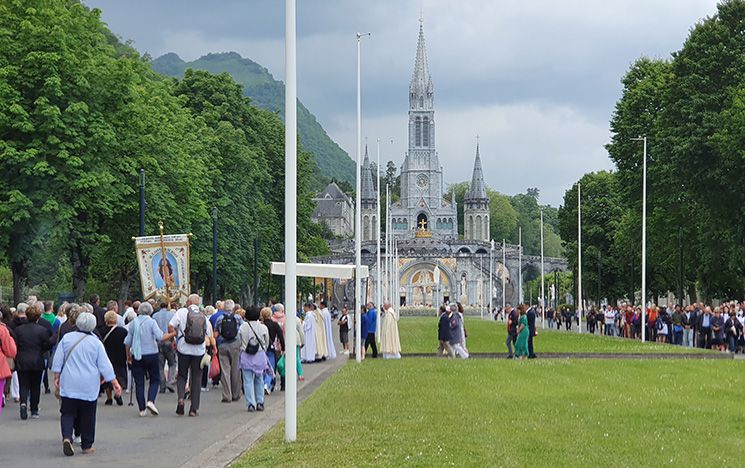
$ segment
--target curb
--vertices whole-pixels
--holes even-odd
[[[643,360],[656,359],[679,359],[702,360],[735,360],[735,355],[727,353],[619,353],[541,353],[536,356],[540,359],[605,359],[609,360],[616,359],[639,359]],[[506,359],[506,353],[471,353],[469,357],[479,359]],[[404,358],[437,358],[437,355],[429,353],[408,353],[401,356]]]

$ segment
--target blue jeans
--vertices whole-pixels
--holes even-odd
[[[683,333],[683,346],[690,347],[688,348],[693,348],[693,330],[689,328],[688,329],[684,328]]]
[[[135,385],[135,393],[140,411],[144,411],[146,407],[146,401],[155,402],[160,386],[160,357],[158,353],[153,354],[142,355],[140,360],[133,360],[132,365],[132,374]],[[149,380],[148,395],[147,401],[145,399],[144,392],[145,380],[146,374]]]
[[[276,371],[276,356],[274,351],[268,351],[267,354],[268,360],[272,369]],[[268,387],[270,391],[273,391],[273,383],[272,385],[273,378],[269,374],[265,373],[263,378],[264,380],[264,384]]]
[[[729,351],[732,353],[735,353],[737,349],[737,337],[735,336],[728,335],[727,339]]]
[[[259,404],[264,404],[263,379],[263,374],[256,374],[250,370],[242,369],[244,394],[247,407],[251,406],[255,407]]]

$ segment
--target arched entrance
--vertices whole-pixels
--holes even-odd
[[[401,273],[400,281],[402,298],[407,306],[426,307],[438,307],[445,297],[453,299],[457,286],[452,271],[440,261],[434,260],[424,260],[409,264]],[[435,267],[439,268],[439,282],[435,277]]]

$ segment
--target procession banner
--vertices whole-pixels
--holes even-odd
[[[183,305],[190,294],[190,287],[189,280],[190,274],[189,239],[187,234],[179,234],[175,235],[135,237],[135,247],[140,275],[142,289],[145,300],[153,298],[157,301],[176,302]]]

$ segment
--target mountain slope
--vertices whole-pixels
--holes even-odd
[[[228,72],[235,81],[244,86],[244,94],[252,99],[254,105],[284,115],[284,84],[274,79],[267,69],[249,59],[244,58],[234,52],[212,53],[191,62],[185,62],[176,53],[168,53],[152,61],[152,67],[156,72],[166,75],[181,78],[187,68],[209,71],[216,74]],[[320,173],[325,177],[354,183],[355,171],[355,162],[328,135],[312,113],[298,100],[298,132],[304,148],[313,154]]]

